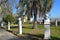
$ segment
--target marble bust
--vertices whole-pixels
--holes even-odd
[[[44,18],[44,24],[50,24],[50,20],[48,16],[48,14],[46,14]]]

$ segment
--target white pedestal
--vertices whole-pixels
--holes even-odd
[[[18,33],[21,34],[22,34],[22,23],[21,18],[18,18],[19,22],[18,23]]]
[[[10,30],[10,22],[8,22],[8,30]]]
[[[1,27],[3,27],[3,21],[1,24]]]
[[[50,39],[50,25],[44,25],[44,39]]]

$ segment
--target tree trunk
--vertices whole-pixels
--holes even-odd
[[[37,27],[37,8],[36,3],[38,2],[34,1],[33,0],[33,4],[34,14],[34,18],[33,29],[36,29]]]
[[[35,9],[34,12],[34,18],[33,29],[36,29],[37,27],[37,9]]]
[[[36,29],[37,27],[37,16],[38,15],[34,14],[34,18],[33,29]],[[36,12],[35,11],[35,13],[36,13]]]
[[[37,27],[37,21],[35,20],[33,24],[33,29],[36,29]]]

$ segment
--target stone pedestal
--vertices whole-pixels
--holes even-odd
[[[44,25],[44,39],[50,39],[50,25]]]
[[[49,20],[48,15],[46,15],[44,19],[44,39],[50,39],[50,18]]]
[[[1,27],[3,27],[3,21],[1,24]]]
[[[21,34],[22,34],[22,23],[21,18],[18,18],[18,33]]]
[[[10,22],[8,22],[8,30],[10,30]]]

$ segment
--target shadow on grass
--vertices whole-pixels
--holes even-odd
[[[44,40],[44,35],[42,34],[38,35],[26,33],[23,33],[25,36],[22,37],[25,38],[32,40]],[[53,38],[52,35],[50,40],[60,40],[60,38],[54,37]]]
[[[23,28],[28,29],[32,29],[32,27],[28,26],[30,27],[23,26]]]
[[[32,29],[32,27],[30,27],[22,26],[22,28],[28,29]],[[14,29],[12,28],[18,28],[18,26],[11,26],[10,28]]]
[[[51,36],[51,40],[60,40],[60,38],[54,37]]]
[[[43,35],[37,36],[39,35],[27,34],[24,33],[25,36],[20,36],[17,38],[12,38],[7,40],[44,40],[42,38]],[[40,38],[41,39],[39,39],[39,38]]]
[[[43,40],[43,36],[45,35],[42,34],[38,35],[26,33],[22,33],[26,36],[23,37],[31,40]]]
[[[18,28],[18,26],[12,26],[9,28]]]

